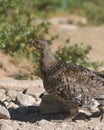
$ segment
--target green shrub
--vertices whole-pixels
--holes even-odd
[[[104,23],[104,7],[103,9],[104,5],[104,0],[99,0],[101,1],[95,0],[90,0],[92,1],[88,0],[90,1],[85,0],[85,2],[84,2],[82,7],[84,16],[86,16],[88,18],[89,22],[95,24],[95,25],[99,25]]]
[[[104,0],[52,0],[48,1],[46,0],[41,1],[43,2],[39,1],[35,2],[37,12],[42,11],[45,17],[51,13],[52,14],[60,14],[60,12],[63,13],[61,12],[66,12],[70,14],[74,14],[83,16],[87,18],[89,22],[89,23],[99,25],[104,23]]]
[[[93,62],[89,61],[89,54],[92,49],[93,48],[89,45],[87,45],[82,43],[80,44],[75,44],[71,46],[65,46],[61,48],[60,48],[57,50],[55,55],[57,59],[58,59],[67,63],[72,63],[76,64],[80,66],[87,67],[92,67],[92,68],[97,70],[98,69],[103,65],[104,65],[104,64],[103,62],[99,63],[101,62]]]
[[[0,49],[2,49],[7,53],[8,53],[12,56],[16,57],[18,54],[27,56],[28,58],[32,60],[35,59],[35,61],[38,54],[37,51],[30,50],[27,43],[28,43],[29,39],[36,38],[44,38],[48,35],[49,40],[50,42],[57,36],[49,36],[48,31],[51,25],[50,23],[46,23],[40,22],[42,23],[38,24],[37,25],[35,17],[40,13],[36,14],[37,10],[35,7],[37,3],[37,1],[31,0],[30,1],[18,0],[13,1],[11,0],[1,0],[0,3],[0,23],[1,23],[0,30]]]
[[[5,22],[7,21],[8,22],[10,21],[15,23],[18,19],[22,19],[26,20],[28,17],[33,18],[47,18],[51,16],[58,15],[60,15],[60,13],[67,12],[65,13],[80,15],[86,17],[90,23],[95,24],[103,24],[104,22],[104,0],[48,0],[50,1],[46,0],[41,1],[37,0],[31,0],[27,1],[23,0],[14,0],[16,1],[10,0],[0,0],[0,22],[4,22],[4,18],[6,19]]]
[[[33,38],[45,38],[45,35],[47,35],[49,26],[50,26],[50,23],[42,23],[37,26],[31,26],[31,24],[26,22],[19,21],[14,25],[5,25],[3,28],[0,32],[0,48],[4,50],[5,52],[10,54],[11,56],[15,56],[19,54],[21,54],[29,57],[31,60],[36,59],[37,55],[37,51],[30,50],[28,45],[28,41]]]

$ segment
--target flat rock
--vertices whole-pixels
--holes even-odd
[[[40,104],[40,112],[43,113],[47,114],[52,113],[64,113],[69,112],[70,109],[65,105],[59,101],[57,100],[55,99],[57,98],[55,98],[50,95],[46,93],[44,93],[40,96],[42,99],[42,100]]]
[[[10,79],[12,80],[8,79],[0,79],[0,89],[6,89],[7,90],[16,88],[14,89],[19,90],[25,90],[27,88],[31,87],[35,87],[39,88],[40,86],[43,87],[43,83],[42,80],[18,80]]]
[[[32,86],[28,87],[25,91],[25,94],[33,96],[36,98],[39,98],[40,94],[44,92],[44,90],[43,86]]]
[[[21,107],[26,106],[28,106],[36,104],[36,102],[35,98],[29,95],[23,94],[22,92],[18,92],[17,96],[16,100],[17,98],[17,102]]]
[[[36,100],[38,106],[39,105],[41,101],[40,97],[39,99],[40,94],[44,92],[44,90],[43,86],[34,86],[36,87],[33,86],[29,87],[26,89],[24,91],[25,94],[33,96]]]
[[[8,110],[3,102],[0,102],[0,119],[10,119],[10,114]]]

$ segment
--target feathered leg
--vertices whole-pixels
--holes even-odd
[[[76,105],[75,101],[71,100],[68,102],[68,104],[70,111],[70,115],[64,120],[73,121],[74,121],[74,118],[79,114],[77,104]]]

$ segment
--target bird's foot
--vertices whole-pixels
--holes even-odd
[[[101,114],[100,118],[100,122],[104,121],[103,120],[103,114]]]
[[[98,107],[101,113],[100,120],[101,123],[103,121],[104,113],[104,106],[103,105],[99,105]]]

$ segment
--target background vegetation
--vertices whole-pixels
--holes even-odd
[[[5,20],[3,19],[10,21],[14,22],[14,23],[19,19],[23,20],[35,18],[48,18],[53,16],[56,15],[58,16],[64,14],[62,13],[67,13],[68,15],[73,13],[74,14],[80,15],[86,17],[89,21],[90,23],[95,24],[103,24],[104,22],[104,0],[69,0],[41,0],[43,1],[35,0],[26,0],[28,1],[22,0],[14,0],[16,1],[10,0],[0,0],[0,21]]]
[[[16,1],[10,0],[0,0],[0,49],[4,50],[5,52],[10,54],[11,56],[15,57],[18,55],[23,55],[33,61],[34,59],[38,64],[38,59],[39,55],[37,51],[34,51],[34,49],[29,49],[28,44],[29,39],[34,38],[45,38],[48,34],[48,41],[51,43],[58,36],[50,36],[49,32],[48,31],[51,25],[50,23],[43,23],[37,24],[37,19],[44,19],[55,16],[59,16],[65,13],[68,15],[73,13],[74,14],[80,15],[85,17],[89,20],[89,24],[101,25],[100,24],[104,23],[104,0],[52,0],[41,0],[43,1],[35,0],[26,0],[28,1],[22,0],[14,0]],[[84,66],[91,66],[96,69],[103,63],[93,63],[89,62],[88,55],[91,49],[91,47],[87,45],[80,44],[79,47],[77,44],[70,47],[59,48],[59,49],[56,53],[56,57],[61,60],[63,60],[68,63],[72,62],[79,65]]]

